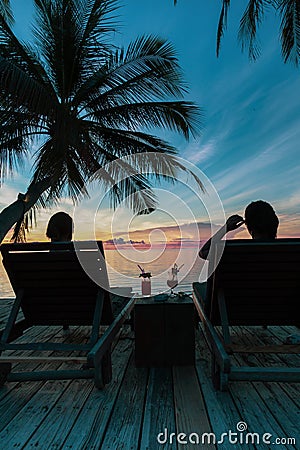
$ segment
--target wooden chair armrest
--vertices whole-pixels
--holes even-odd
[[[133,296],[126,305],[113,322],[107,329],[90,351],[87,356],[88,361],[88,365],[95,366],[101,364],[102,359],[109,349],[118,332],[122,326],[127,317],[133,309],[136,300],[137,299]]]

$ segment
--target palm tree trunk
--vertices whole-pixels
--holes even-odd
[[[17,200],[2,210],[0,214],[0,244],[8,232],[14,225],[37,201],[42,193],[48,189],[51,185],[51,178],[49,177],[36,183],[31,184],[25,194],[19,194]]]

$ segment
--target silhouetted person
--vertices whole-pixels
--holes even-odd
[[[264,201],[261,200],[250,203],[246,208],[245,211],[245,223],[249,232],[253,239],[269,240],[276,239],[279,220],[272,206],[268,203]]]
[[[276,239],[279,222],[278,218],[272,206],[268,202],[260,200],[250,203],[245,210],[245,219],[239,215],[234,215],[229,217],[226,222],[214,236],[207,241],[199,251],[199,256],[203,259],[207,259],[212,240],[215,242],[222,239],[227,232],[235,230],[245,223],[248,231],[254,240],[271,240]]]
[[[262,200],[258,200],[249,204],[245,210],[245,219],[239,215],[233,215],[229,217],[224,225],[203,245],[199,252],[199,256],[203,259],[207,259],[211,245],[212,239],[215,244],[222,239],[227,232],[232,231],[238,228],[242,225],[245,224],[252,238],[256,240],[272,240],[276,239],[279,222],[278,218],[272,206],[268,203]],[[206,291],[207,283],[204,282],[199,284],[198,288],[200,292],[203,301],[208,307],[208,300],[206,297]]]
[[[67,213],[63,212],[59,212],[50,217],[48,224],[46,232],[46,236],[53,242],[64,242],[72,240],[73,226],[73,220]]]

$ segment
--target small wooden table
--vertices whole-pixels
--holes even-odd
[[[164,302],[160,302],[154,301],[153,297],[137,299],[134,309],[135,347],[135,363],[137,367],[166,367],[174,365],[195,365],[195,311],[193,301],[189,296],[181,297],[177,296]]]

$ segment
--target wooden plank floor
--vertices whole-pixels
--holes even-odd
[[[125,327],[113,350],[113,381],[102,391],[95,390],[92,380],[86,380],[7,383],[0,391],[0,449],[65,449],[80,450],[101,449],[105,450],[132,449],[217,449],[300,449],[300,384],[292,383],[231,382],[229,392],[215,392],[211,384],[209,367],[210,357],[201,329],[197,332],[196,351],[196,367],[182,367],[147,369],[134,367],[134,337],[129,328]],[[236,432],[238,422],[245,422],[250,433],[259,433],[260,439],[264,433],[272,433],[272,442],[277,438],[294,438],[298,441],[293,445],[284,444],[278,445],[235,443],[230,444],[226,436],[223,443],[208,443],[208,433],[215,433],[217,441],[221,439],[222,433]],[[256,344],[267,342],[271,344],[278,342],[297,329],[290,327],[271,327],[265,330],[260,327],[250,328],[237,328],[233,331],[240,334],[245,343],[250,341]],[[31,338],[33,333],[40,340],[85,342],[88,331],[86,327],[71,328],[71,334],[64,334],[59,327],[45,329],[39,326],[35,331],[27,333]],[[272,366],[281,363],[300,365],[300,355],[261,355],[238,356],[235,363],[258,364],[262,362]],[[19,363],[19,370],[31,370],[48,368],[49,364],[37,361],[29,363]],[[198,438],[206,437],[203,445],[176,443],[177,433],[184,433],[188,436],[180,435],[182,442],[189,437],[194,443]],[[0,299],[0,321],[5,320],[10,302]],[[58,362],[55,368],[65,368],[66,363]],[[21,339],[27,341],[26,333]],[[46,352],[50,357],[55,352]],[[238,433],[239,440],[243,433]],[[42,353],[35,352],[36,357]],[[158,435],[162,444],[157,440]]]

